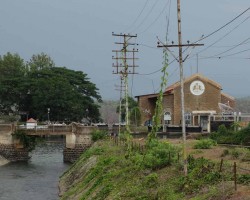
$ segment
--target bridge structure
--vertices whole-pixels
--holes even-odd
[[[42,126],[37,126],[33,128],[29,128],[18,126],[14,124],[0,124],[0,155],[6,159],[11,162],[20,161],[26,161],[30,158],[28,150],[23,145],[20,140],[16,139],[13,135],[14,131],[20,130],[27,134],[26,135],[42,137],[43,136],[57,135],[58,136],[64,135],[66,139],[64,148],[63,152],[63,156],[64,162],[74,162],[86,149],[90,147],[92,143],[91,138],[91,132],[98,128],[94,126],[84,126],[80,124],[76,123],[72,123],[69,125],[56,125]]]

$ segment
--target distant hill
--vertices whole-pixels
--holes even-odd
[[[101,102],[100,104],[100,108],[101,118],[102,118],[104,123],[112,124],[114,123],[118,123],[119,121],[118,114],[116,113],[116,109],[119,104],[119,101],[109,100],[103,100],[102,104]]]
[[[250,95],[249,97],[237,98],[236,99],[236,111],[238,111],[244,113],[250,113]]]

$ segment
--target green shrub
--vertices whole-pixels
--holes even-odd
[[[238,144],[238,143],[235,138],[236,134],[237,133],[230,129],[228,129],[226,128],[224,124],[223,124],[219,126],[218,131],[211,134],[210,137],[212,139],[216,141],[217,143],[222,144]]]
[[[248,149],[246,149],[246,151],[242,158],[242,160],[243,162],[250,161],[250,150]]]
[[[34,150],[37,143],[37,140],[35,136],[31,136],[27,135],[26,134],[24,131],[20,130],[17,130],[12,134],[14,138],[20,140],[20,141],[23,145],[23,147],[29,151],[30,151]]]
[[[179,185],[180,192],[184,192],[185,194],[189,194],[198,193],[201,188],[218,183],[220,181],[221,177],[221,176],[216,167],[215,163],[209,160],[203,158],[199,158],[195,159],[193,156],[189,156],[188,159],[188,164],[189,162],[188,169],[188,175],[184,177],[185,176],[180,177],[177,182]]]
[[[92,141],[95,141],[93,142],[104,139],[108,136],[108,133],[106,131],[96,130],[91,133],[91,137]]]
[[[194,146],[195,149],[208,149],[213,148],[211,147],[216,145],[216,142],[213,140],[209,139],[204,139],[197,141],[197,142]]]
[[[242,129],[234,134],[234,141],[238,144],[248,145],[250,142],[250,125],[248,125],[248,126]]]
[[[225,136],[230,135],[230,131],[228,130],[224,124],[223,124],[219,126],[217,132],[219,135],[224,135]]]
[[[246,174],[242,175],[239,175],[238,180],[237,180],[239,184],[249,185],[250,183],[250,174]]]
[[[152,173],[148,175],[144,178],[143,183],[144,186],[149,188],[151,187],[155,187],[153,186],[157,185],[158,181],[158,174],[156,173]]]
[[[161,142],[155,139],[156,140],[151,140],[151,141],[147,146],[147,151],[145,155],[144,154],[143,164],[146,168],[157,169],[159,169],[171,164],[171,162],[173,162],[177,160],[177,156],[179,151],[181,151],[179,149],[166,142]]]
[[[229,151],[230,150],[226,149],[222,151],[224,152],[222,153],[221,157],[225,157],[225,156],[229,155]]]
[[[236,149],[233,149],[231,152],[232,158],[237,159],[239,158],[242,153]]]

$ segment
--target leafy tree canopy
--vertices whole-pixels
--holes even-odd
[[[141,117],[140,110],[138,106],[138,104],[132,97],[128,96],[128,107],[129,113],[130,111],[129,117],[131,124],[138,125],[140,124]],[[122,99],[121,105],[121,121],[123,122],[125,121],[126,111],[125,102],[127,101],[124,99]],[[116,112],[119,113],[120,107],[120,106],[117,106]]]
[[[16,73],[9,73],[9,76],[5,76],[6,83],[2,85],[3,79],[1,79],[0,92],[7,91],[2,95],[0,97],[0,101],[1,109],[4,105],[6,113],[10,113],[12,107],[15,105],[15,111],[24,111],[29,113],[29,117],[33,117],[40,120],[47,120],[49,115],[51,121],[79,121],[84,117],[85,117],[92,121],[98,121],[100,116],[99,109],[96,101],[101,101],[101,98],[96,87],[83,72],[71,70],[64,67],[55,67],[55,64],[47,54],[33,55],[30,61],[25,65],[23,60],[16,54],[13,55],[9,53],[7,55],[0,59],[0,74],[8,69],[9,63],[13,63],[13,69]],[[13,62],[6,62],[6,56]]]
[[[45,53],[40,53],[42,54],[33,55],[30,60],[30,61],[27,62],[27,65],[30,71],[34,71],[39,70],[46,68],[50,68],[55,67],[55,63],[54,62],[50,57],[51,56],[46,55]]]
[[[0,113],[6,114],[15,110],[18,109],[21,97],[21,89],[20,91],[21,84],[25,75],[25,64],[23,59],[17,54],[12,54],[8,52],[5,56],[0,56]]]

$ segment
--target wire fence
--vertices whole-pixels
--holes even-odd
[[[226,176],[227,180],[232,182],[233,183],[232,187],[236,192],[237,190],[237,186],[240,182],[239,178],[243,176],[248,176],[247,184],[250,184],[250,169],[240,166],[239,162],[233,162],[233,165],[231,160],[226,160],[222,158],[220,162],[216,161],[214,162],[215,166],[214,169],[217,169],[221,176],[222,181],[223,183]],[[147,152],[147,147],[144,143],[143,141],[137,141],[135,142],[133,141],[129,144],[131,145],[130,147],[131,151],[139,152],[139,153],[143,154]],[[177,162],[181,162],[183,161],[182,157],[183,157],[182,153],[169,151],[168,156],[169,163]],[[125,141],[124,139],[120,139],[119,137],[110,137],[113,143],[113,145],[122,146],[126,146],[128,145]],[[205,168],[205,165],[200,168]],[[244,163],[248,163],[250,162],[246,162]],[[204,159],[203,157],[200,158]]]

